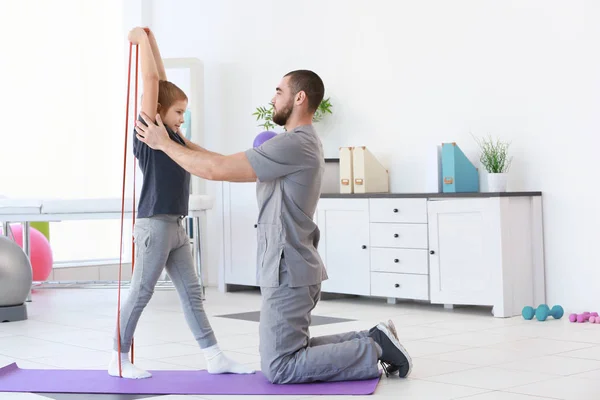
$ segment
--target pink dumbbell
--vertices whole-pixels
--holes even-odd
[[[592,315],[591,317],[590,315],[589,321],[590,323],[599,324],[600,324],[600,317],[596,315],[597,316]],[[596,314],[598,313],[594,313],[592,314]]]
[[[587,312],[582,313],[584,314],[570,314],[569,318],[570,322],[577,322],[582,323],[587,321],[591,318],[589,317],[594,317],[594,318],[598,317],[598,313],[596,312],[591,313]]]

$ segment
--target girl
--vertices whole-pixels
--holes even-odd
[[[120,312],[120,332],[116,333],[114,341],[114,353],[108,369],[110,375],[119,377],[119,347],[117,334],[121,336],[121,373],[124,378],[137,379],[151,377],[150,373],[135,366],[129,361],[129,353],[135,329],[142,312],[152,296],[157,281],[165,267],[179,295],[186,320],[205,356],[209,373],[254,373],[252,369],[231,360],[221,351],[204,310],[201,298],[201,289],[192,258],[190,243],[182,223],[188,211],[190,174],[180,167],[163,152],[154,150],[138,140],[133,134],[133,150],[143,174],[143,182],[133,236],[135,244],[135,263],[129,295]],[[184,121],[183,115],[187,107],[187,97],[181,89],[166,80],[166,74],[154,35],[149,29],[138,27],[129,32],[128,40],[139,47],[144,94],[142,98],[141,110],[149,116],[159,113],[171,139],[183,145],[194,146],[191,142],[184,139],[179,130]]]

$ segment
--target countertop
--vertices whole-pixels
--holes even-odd
[[[482,198],[505,197],[523,197],[540,196],[543,194],[539,191],[529,191],[527,192],[476,192],[454,193],[364,193],[353,193],[349,194],[341,193],[322,193],[320,197],[323,198],[458,198]]]

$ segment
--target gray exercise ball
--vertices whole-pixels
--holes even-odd
[[[0,307],[21,305],[25,302],[32,284],[32,270],[30,262],[27,256],[19,245],[15,242],[4,236],[0,236]]]

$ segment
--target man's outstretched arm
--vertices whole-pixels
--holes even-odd
[[[154,149],[162,151],[188,172],[192,174],[208,180],[238,182],[255,182],[257,177],[246,155],[242,152],[227,156],[209,151],[197,145],[192,148],[183,146],[170,139],[159,115],[155,116],[158,125],[151,123],[152,119],[142,112],[142,119],[147,122],[148,127],[138,121],[136,125],[136,130],[138,139]]]
[[[243,152],[230,155],[224,155],[208,151],[196,145],[196,149],[192,149],[181,145],[171,140],[162,150],[166,154],[183,168],[192,174],[208,180],[218,181],[241,182],[254,182],[257,180],[256,175],[251,165],[246,156]]]

